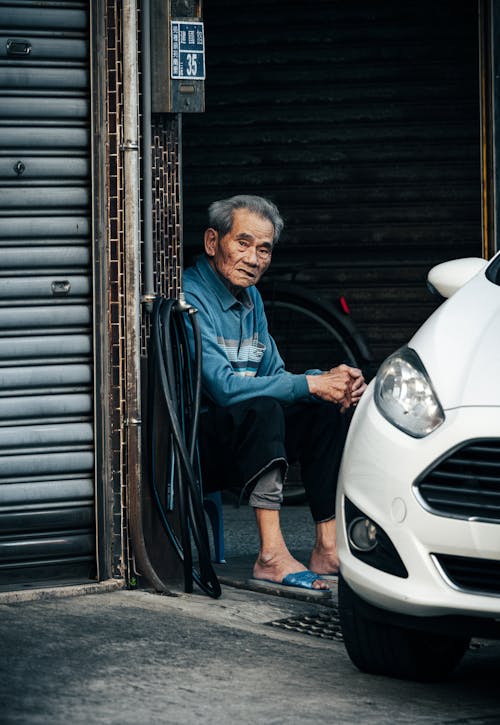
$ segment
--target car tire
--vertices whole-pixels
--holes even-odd
[[[363,672],[419,681],[436,681],[444,678],[456,667],[469,647],[470,636],[455,636],[407,628],[384,621],[382,617],[369,617],[370,611],[375,614],[378,610],[371,604],[367,607],[363,600],[350,588],[343,578],[339,575],[339,614],[345,646],[348,654],[354,665]]]

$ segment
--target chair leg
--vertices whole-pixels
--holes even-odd
[[[218,491],[204,495],[204,508],[209,518],[212,529],[214,546],[214,561],[217,563],[225,563],[224,540],[224,525],[221,492]]]

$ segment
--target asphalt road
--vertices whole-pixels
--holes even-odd
[[[59,725],[155,725],[236,724],[281,725],[365,723],[371,725],[403,723],[413,725],[500,725],[500,642],[476,642],[456,671],[444,683],[424,684],[363,675],[351,664],[337,630],[308,625],[299,632],[291,627],[335,615],[335,589],[329,606],[224,586],[222,599],[213,600],[201,594],[164,596],[142,591],[120,591],[53,598],[54,594],[39,600],[0,603],[0,724]],[[258,543],[251,509],[225,506],[227,557],[248,557],[249,568]],[[313,529],[307,507],[293,507],[283,510],[283,528],[291,549],[307,551],[313,543]]]
[[[273,622],[325,611],[325,607],[226,587],[222,599],[216,601],[201,595],[161,596],[146,592],[124,591],[0,605],[0,699],[2,724],[79,725],[110,722],[117,725],[221,723],[264,724],[342,723],[487,724],[500,723],[499,675],[500,671],[500,644],[489,643],[470,651],[457,671],[444,683],[428,685],[363,675],[352,666],[341,642],[269,626]]]

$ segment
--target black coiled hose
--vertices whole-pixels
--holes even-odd
[[[148,360],[148,398],[147,439],[149,475],[155,500],[163,527],[175,551],[183,564],[185,591],[192,592],[194,582],[211,597],[218,598],[222,591],[211,562],[209,541],[204,510],[200,466],[197,443],[201,388],[201,338],[195,309],[176,300],[157,298],[153,304]],[[187,337],[186,318],[190,321],[194,333],[195,347],[194,363],[191,358]],[[176,534],[167,514],[175,509],[178,513],[180,539]],[[198,553],[198,569],[193,565],[192,540]]]

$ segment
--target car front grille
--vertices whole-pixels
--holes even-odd
[[[468,519],[472,518],[493,522],[500,522],[500,439],[487,439],[470,442],[451,452],[443,459],[438,462],[414,484],[428,509],[437,514]]]
[[[493,560],[435,554],[434,556],[446,576],[454,585],[463,590],[479,593],[500,596],[500,560]]]

